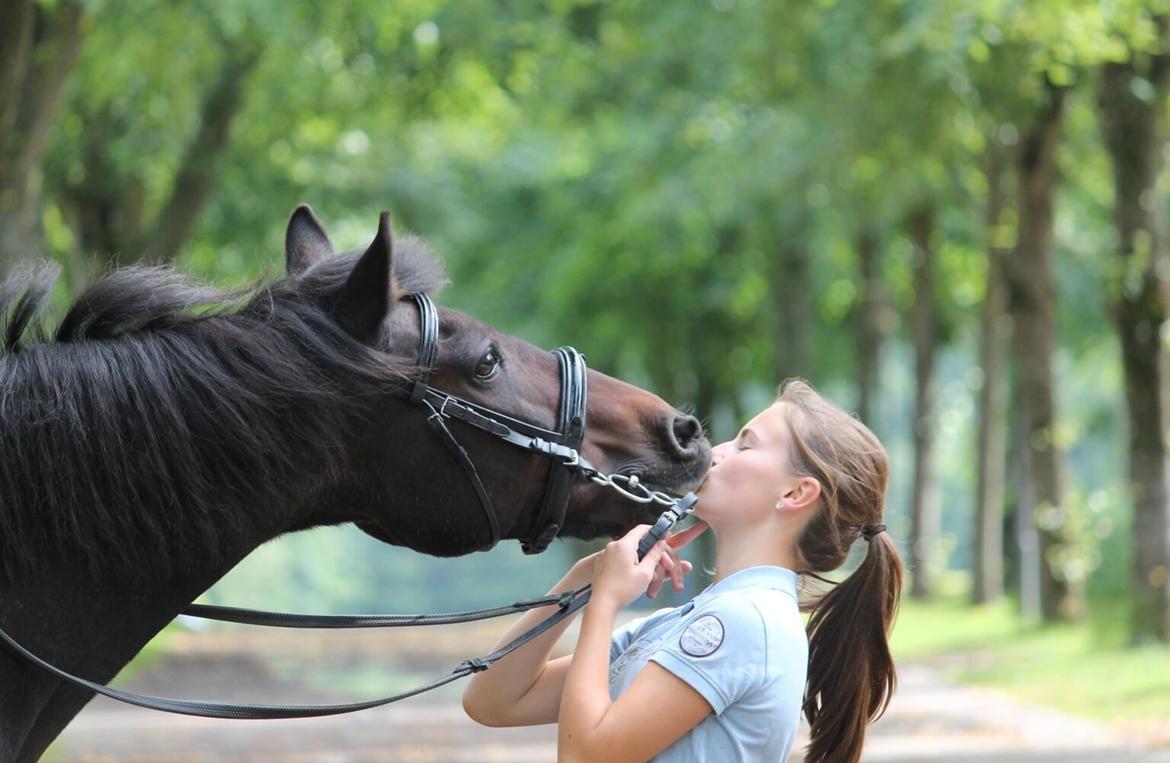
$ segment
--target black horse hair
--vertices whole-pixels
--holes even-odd
[[[245,290],[227,291],[196,283],[165,267],[131,267],[115,270],[93,282],[72,302],[53,332],[38,317],[58,275],[51,266],[12,276],[0,289],[0,579],[12,579],[58,557],[81,559],[92,575],[167,576],[198,560],[214,559],[247,513],[282,505],[347,466],[342,442],[349,422],[363,415],[374,396],[401,386],[416,370],[411,359],[380,352],[349,337],[323,307],[345,282],[357,257],[349,253],[323,261],[300,276],[274,279]],[[435,293],[447,283],[441,265],[419,238],[405,237],[394,242],[392,297],[415,291]]]

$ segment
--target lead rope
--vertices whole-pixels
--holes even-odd
[[[464,677],[487,669],[496,662],[572,615],[587,604],[591,595],[591,584],[574,590],[492,609],[442,615],[297,615],[206,605],[191,605],[184,612],[193,616],[266,626],[311,628],[357,628],[447,624],[491,618],[554,604],[558,604],[558,610],[501,648],[483,656],[464,660],[448,674],[404,692],[385,697],[350,703],[323,705],[287,705],[239,704],[163,698],[126,691],[78,677],[47,662],[26,649],[0,627],[0,640],[25,659],[66,681],[115,700],[140,707],[178,714],[223,719],[255,720],[324,717],[375,708],[430,691]],[[638,560],[659,540],[663,539],[676,522],[692,510],[698,499],[693,493],[689,493],[663,513],[639,544]]]
[[[482,615],[473,619],[483,619],[525,610],[512,608],[520,606],[529,609],[556,602],[560,609],[503,648],[484,656],[465,660],[448,674],[401,693],[385,697],[350,703],[323,705],[291,705],[239,704],[165,698],[131,692],[111,687],[76,676],[49,663],[29,651],[0,628],[0,639],[18,654],[34,664],[68,682],[121,702],[145,708],[177,714],[222,719],[253,720],[289,719],[331,716],[375,708],[427,692],[487,668],[492,664],[579,610],[588,600],[591,586],[587,586],[561,595],[500,608],[499,614],[464,613]],[[394,627],[412,624],[427,625],[439,624],[438,618],[459,616],[428,615],[379,615],[375,616],[356,616],[352,619],[409,619],[432,618],[422,622],[390,622],[355,625],[285,625],[285,627]],[[282,618],[327,619],[337,622],[348,618],[344,616],[291,616],[274,613],[251,611],[260,616],[276,615]],[[231,618],[219,616],[225,608],[208,607],[208,615],[195,615],[215,619],[232,619],[236,613],[230,612]],[[233,621],[269,625],[275,624],[259,618]],[[467,620],[449,620],[449,622],[462,622]]]

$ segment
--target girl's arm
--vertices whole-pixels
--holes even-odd
[[[596,576],[591,601],[584,618],[576,650],[563,678],[564,690],[560,703],[558,750],[559,761],[644,761],[669,746],[713,711],[706,699],[691,686],[656,663],[648,662],[628,689],[615,701],[611,701],[608,684],[610,639],[618,611],[641,592],[653,578],[657,564],[667,548],[660,541],[639,564],[636,555],[637,544],[648,528],[640,525],[619,541],[609,544],[596,563]]]
[[[571,655],[549,661],[549,654],[574,617],[567,618],[494,664],[488,669],[472,676],[463,694],[463,709],[474,720],[487,726],[515,726],[553,723],[557,721],[562,690]],[[578,588],[592,581],[594,563],[599,554],[593,554],[578,561],[548,593],[555,594]],[[501,647],[531,628],[556,610],[556,604],[527,611],[493,646],[493,650]]]

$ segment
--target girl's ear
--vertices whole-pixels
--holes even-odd
[[[781,498],[784,508],[791,510],[802,509],[814,505],[821,494],[821,485],[815,478],[806,476],[800,479],[795,486],[786,492]]]

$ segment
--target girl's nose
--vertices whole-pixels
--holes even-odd
[[[723,458],[725,453],[726,447],[728,443],[722,443],[712,448],[712,467],[718,464]]]

